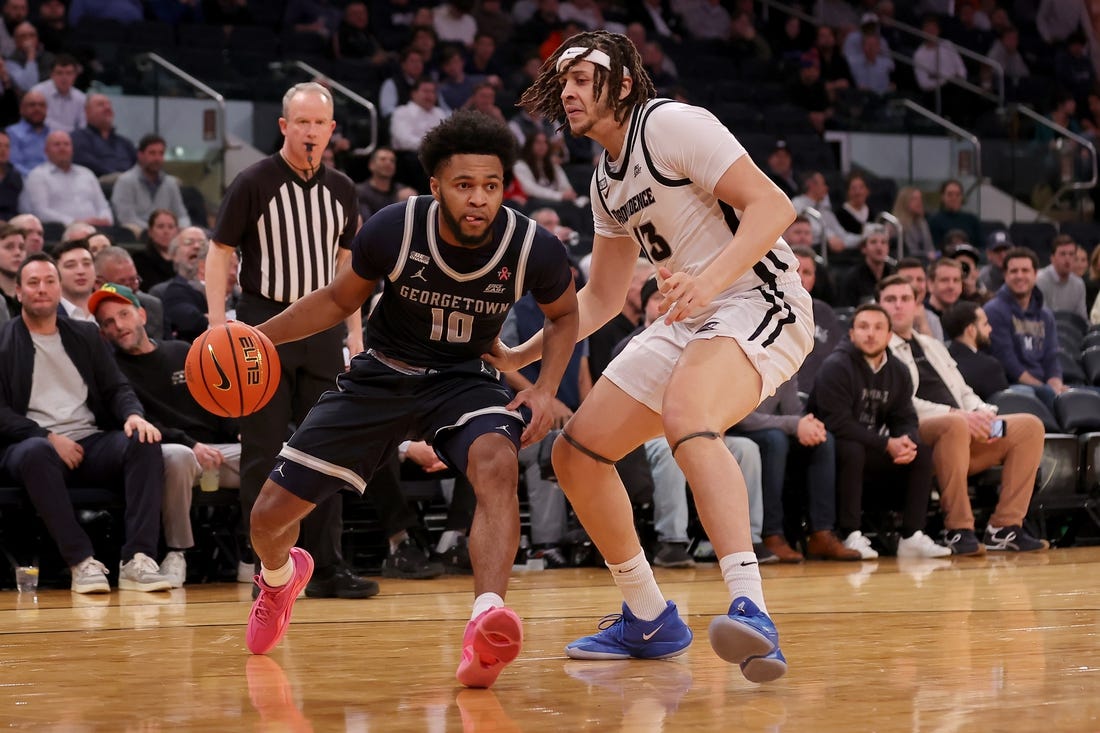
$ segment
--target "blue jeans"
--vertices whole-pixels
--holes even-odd
[[[667,440],[663,436],[648,441],[644,445],[654,484],[654,527],[660,542],[688,542],[687,530],[688,522],[687,481],[673,457]],[[761,465],[760,452],[754,443],[748,439],[734,436],[725,436],[723,440],[740,467],[747,486],[750,526],[754,543],[760,542],[762,520]]]
[[[762,468],[763,523],[762,536],[785,535],[784,523],[783,490],[785,484],[788,461],[795,460],[806,467],[806,483],[810,531],[832,529],[835,522],[835,446],[833,436],[829,433],[824,443],[810,447],[804,446],[795,438],[778,429],[766,429],[743,434],[759,446]]]

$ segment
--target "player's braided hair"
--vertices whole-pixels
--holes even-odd
[[[558,60],[565,50],[575,47],[597,49],[607,54],[610,59],[610,70],[596,63],[593,82],[595,101],[599,100],[603,93],[613,94],[610,105],[616,121],[622,124],[633,107],[655,97],[656,90],[634,45],[626,36],[605,31],[592,31],[575,35],[565,41],[543,65],[538,77],[522,96],[518,105],[532,115],[549,120],[561,120],[563,115],[561,74],[586,58],[587,54],[583,54],[569,61],[560,72],[557,68]],[[628,69],[633,82],[630,92],[622,99],[609,90],[619,90],[624,76],[623,67]]]
[[[426,173],[433,177],[441,166],[454,155],[465,154],[497,156],[505,172],[510,172],[515,162],[518,151],[515,136],[505,124],[483,113],[472,110],[460,110],[430,130],[420,143],[419,159]]]

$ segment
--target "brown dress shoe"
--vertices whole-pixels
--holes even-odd
[[[822,530],[811,533],[808,538],[807,547],[807,556],[813,559],[848,561],[858,561],[862,559],[859,551],[845,547],[844,545],[831,530]]]
[[[781,563],[800,563],[804,560],[803,555],[791,547],[783,535],[776,534],[763,537],[763,544],[773,553],[776,555]]]

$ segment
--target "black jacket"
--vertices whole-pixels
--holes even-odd
[[[912,400],[913,388],[908,368],[886,351],[887,360],[878,373],[873,373],[862,353],[848,340],[844,340],[821,365],[810,394],[806,411],[815,415],[837,439],[856,441],[885,453],[889,438],[907,435],[919,445],[918,418]]]
[[[119,430],[130,415],[144,416],[144,410],[134,391],[117,366],[109,348],[93,324],[58,317],[57,325],[64,349],[87,385],[87,404],[94,416],[96,425],[102,430]],[[27,326],[21,317],[10,321],[0,329],[0,448],[34,437],[45,437],[48,432],[26,416],[32,387],[35,349]]]

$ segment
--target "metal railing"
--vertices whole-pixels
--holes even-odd
[[[369,155],[377,147],[378,129],[378,120],[377,109],[373,103],[316,68],[301,60],[295,60],[294,65],[298,68],[313,76],[315,80],[319,81],[334,90],[339,92],[352,101],[366,109],[371,121],[370,130],[370,142],[368,146],[355,148],[350,151],[352,155],[361,156]]]
[[[218,159],[221,168],[220,177],[220,188],[223,193],[227,185],[226,178],[225,153],[229,147],[226,130],[227,126],[226,102],[224,96],[211,87],[153,51],[145,55],[155,65],[154,72],[155,88],[159,90],[159,85],[156,81],[157,69],[164,69],[176,77],[212,99],[218,107],[218,112],[216,126],[217,135],[220,145],[218,152]],[[160,96],[159,91],[154,96],[154,129],[159,131],[160,107]]]
[[[1090,189],[1096,186],[1098,179],[1098,165],[1096,148],[1092,141],[1043,116],[1023,104],[1015,104],[1010,107],[1010,111],[1021,113],[1035,122],[1052,130],[1060,136],[1070,140],[1089,152],[1090,176],[1088,180],[1082,181],[1071,180],[1064,182],[1061,186],[1053,195],[1040,214],[1047,215],[1062,195],[1069,191],[1077,191]]]
[[[981,211],[981,185],[983,177],[982,168],[981,142],[978,136],[962,128],[923,106],[909,99],[896,100],[898,104],[915,113],[920,115],[958,137],[968,142],[974,147],[973,174],[975,178],[975,184],[973,188],[977,193],[977,207],[979,215]],[[913,159],[913,136],[909,134],[909,159]]]

